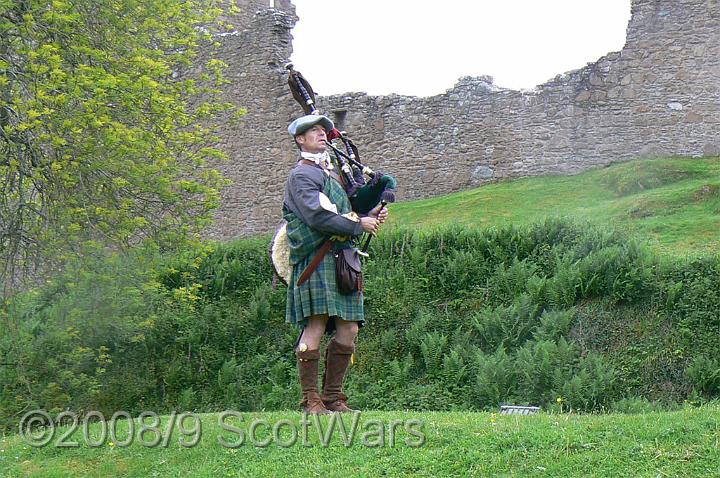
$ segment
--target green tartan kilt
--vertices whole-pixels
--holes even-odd
[[[341,294],[337,288],[334,256],[331,249],[307,281],[300,286],[296,286],[299,277],[316,254],[310,254],[294,266],[287,292],[286,317],[286,322],[291,323],[303,328],[307,325],[307,318],[314,315],[326,314],[332,317],[335,316],[348,321],[358,321],[362,327],[364,323],[363,292],[359,291],[349,295]]]

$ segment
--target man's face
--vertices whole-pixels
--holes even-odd
[[[302,151],[313,153],[323,153],[326,149],[327,136],[324,128],[320,125],[315,125],[302,134],[297,136],[296,140]]]

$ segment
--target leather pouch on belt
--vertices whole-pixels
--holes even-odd
[[[363,279],[361,269],[361,263],[359,254],[355,248],[346,248],[334,252],[336,271],[336,278],[339,291],[343,294],[351,294],[357,291],[363,291]]]

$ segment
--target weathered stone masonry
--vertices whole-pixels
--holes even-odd
[[[371,167],[393,173],[399,179],[401,200],[445,194],[502,179],[545,174],[571,174],[601,165],[648,156],[673,155],[695,157],[720,153],[720,0],[633,0],[626,44],[620,52],[611,53],[581,69],[566,73],[528,92],[497,88],[489,77],[465,77],[444,94],[425,98],[395,95],[377,96],[355,93],[319,98],[319,108],[337,120],[341,119]],[[226,128],[223,144],[233,159],[220,167],[236,183],[226,190],[210,236],[221,240],[271,230],[279,219],[284,180],[297,155],[285,127],[301,111],[288,92],[284,64],[291,55],[291,30],[297,19],[290,1],[277,2],[274,10],[267,9],[267,1],[244,1],[243,30],[223,37],[221,58],[230,63],[227,99],[248,110],[247,115]]]

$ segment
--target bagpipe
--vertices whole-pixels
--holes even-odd
[[[392,176],[372,169],[361,163],[358,148],[345,132],[334,128],[327,133],[328,146],[334,154],[340,167],[342,183],[351,203],[353,211],[361,215],[366,214],[381,203],[387,204],[395,201],[395,191],[397,187],[397,180]],[[294,98],[302,107],[305,115],[320,114],[315,105],[315,95],[313,89],[304,77],[294,69],[291,62],[286,65],[288,71],[288,84]],[[343,144],[344,151],[338,148],[333,142],[338,140]]]
[[[360,162],[360,154],[357,147],[345,132],[333,128],[327,135],[327,145],[334,154],[339,166],[341,183],[350,201],[352,210],[359,215],[366,215],[381,203],[383,208],[389,203],[395,202],[397,182],[393,176],[373,170]],[[293,272],[289,260],[289,244],[287,234],[287,224],[283,220],[275,233],[269,247],[269,253],[275,276],[287,285]],[[302,107],[305,115],[320,114],[315,105],[315,94],[307,80],[288,63],[288,82],[292,95]],[[372,235],[368,235],[360,254],[367,256],[367,252]],[[311,263],[302,276],[311,274],[314,267]],[[338,148],[334,141],[343,144],[344,151]],[[315,254],[321,260],[324,254]]]

